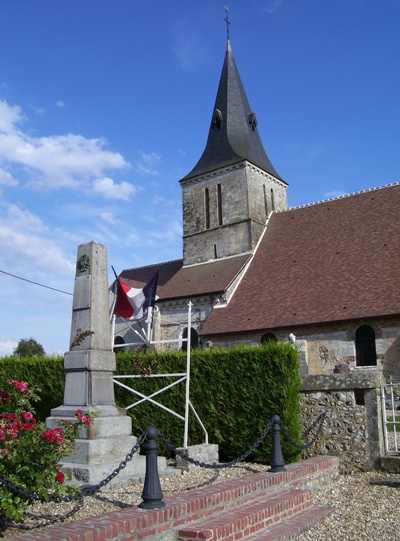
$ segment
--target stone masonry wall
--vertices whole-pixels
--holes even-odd
[[[367,371],[343,374],[308,376],[303,379],[301,391],[301,420],[305,431],[324,411],[326,415],[322,432],[314,445],[308,450],[304,451],[304,458],[321,455],[339,456],[341,473],[348,473],[360,471],[369,471],[378,467],[380,457],[384,456],[383,432],[381,415],[380,386],[383,382],[382,375],[379,370],[365,370]],[[307,436],[306,441],[311,440],[315,430]]]

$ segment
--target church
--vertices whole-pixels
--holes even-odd
[[[302,374],[328,374],[372,367],[380,368],[386,377],[400,377],[400,232],[399,224],[400,183],[390,185],[296,208],[287,208],[287,185],[271,163],[258,133],[256,113],[251,109],[228,39],[225,56],[205,149],[195,167],[181,180],[183,220],[183,259],[123,271],[119,277],[132,287],[141,288],[158,272],[157,304],[152,339],[158,343],[157,348],[186,349],[189,335],[191,348],[231,347],[238,344],[258,345],[268,340],[291,341],[299,348]],[[134,341],[136,332],[117,320],[115,344],[127,344]],[[191,307],[190,328],[188,328],[188,303]]]

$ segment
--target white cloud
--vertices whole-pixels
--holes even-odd
[[[335,190],[333,191],[327,192],[323,194],[323,197],[327,199],[330,199],[339,197],[344,196],[348,194],[348,192],[341,190]]]
[[[140,151],[139,154],[140,154],[143,161],[147,163],[151,163],[158,162],[161,158],[162,157],[158,154],[154,152],[146,153],[142,151]]]
[[[110,199],[130,200],[135,194],[137,192],[137,188],[131,184],[127,182],[123,181],[119,183],[115,183],[114,180],[108,177],[105,177],[94,180],[92,186],[92,192],[107,198]]]
[[[127,169],[129,165],[121,154],[106,149],[107,141],[103,138],[96,138],[88,139],[78,134],[55,135],[44,137],[33,137],[20,130],[19,126],[25,119],[20,107],[10,105],[3,99],[0,103],[0,161],[11,166],[23,166],[30,180],[30,184],[36,187],[51,189],[66,187],[77,189],[84,189],[89,179],[103,176],[106,170],[118,170]]]
[[[63,101],[62,100],[58,100],[56,103],[57,107],[61,108],[65,108],[65,105]]]
[[[155,176],[160,175],[158,171],[153,165],[161,160],[161,156],[154,152],[146,153],[140,150],[139,152],[141,159],[138,163],[136,168],[138,173],[142,175],[150,175]]]
[[[0,357],[8,356],[12,354],[15,348],[17,347],[18,343],[9,339],[0,338]]]
[[[175,206],[176,202],[176,201],[172,199],[168,199],[159,195],[155,194],[152,198],[152,202],[157,205],[168,206]]]
[[[283,0],[268,0],[267,5],[268,3],[267,7],[263,8],[263,12],[264,11],[268,13],[273,13],[277,11],[283,2]]]
[[[7,186],[14,186],[18,185],[18,180],[13,177],[12,174],[4,170],[0,169],[0,185]]]
[[[14,228],[14,230],[19,229],[25,229],[31,232],[42,232],[47,230],[41,218],[27,210],[21,209],[18,205],[14,204],[6,204],[3,206],[7,209],[8,224]]]
[[[100,218],[106,223],[112,225],[118,225],[122,223],[118,218],[116,218],[114,214],[110,212],[104,212],[100,214]]]
[[[37,271],[44,271],[69,277],[74,270],[74,266],[57,241],[53,240],[52,231],[47,228],[39,216],[21,208],[15,204],[3,204],[0,208],[0,268],[8,272],[26,274],[28,268],[30,273]]]
[[[16,127],[19,123],[23,122],[24,118],[21,108],[18,106],[14,106],[10,105],[4,100],[0,100],[0,133],[3,132],[7,134],[12,133],[16,131]]]

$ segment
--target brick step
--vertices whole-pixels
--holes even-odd
[[[241,507],[256,505],[261,501],[267,502],[280,495],[284,491],[296,491],[301,489],[307,493],[309,488],[323,482],[327,482],[338,475],[338,457],[317,457],[287,466],[287,472],[275,473],[264,472],[251,474],[243,478],[222,482],[184,493],[164,498],[165,508],[145,511],[136,507],[111,511],[102,515],[90,517],[73,522],[54,526],[41,531],[33,531],[12,539],[17,541],[85,541],[102,539],[112,541],[144,541],[164,538],[176,539],[175,534],[178,530],[186,529],[202,520],[211,519],[227,512],[241,513]],[[308,498],[304,497],[309,507]],[[251,541],[248,536],[245,541]]]
[[[237,508],[219,512],[211,516],[197,521],[178,529],[177,536],[177,541],[197,540],[222,541],[232,541],[250,536],[278,522],[299,513],[312,506],[312,494],[310,490],[294,489],[288,489],[279,491],[269,495],[264,495],[244,504],[239,504]]]
[[[183,506],[179,514],[181,518],[181,524],[186,524],[191,520],[195,520],[242,506],[258,498],[289,488],[309,488],[323,478],[327,481],[331,476],[336,477],[338,468],[338,459],[330,457],[319,457],[315,459],[288,466],[287,471],[278,473],[260,472],[249,475],[239,479],[234,479],[218,483],[169,498],[163,499],[168,507],[170,503]]]
[[[333,511],[333,507],[318,507],[314,505],[309,508],[294,516],[267,528],[262,532],[248,538],[247,541],[288,541],[296,539],[296,537],[306,532],[311,528],[315,526],[322,520],[331,514]]]

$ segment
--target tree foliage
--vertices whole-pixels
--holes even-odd
[[[30,338],[28,339],[21,339],[18,343],[17,347],[14,350],[13,355],[20,357],[27,357],[44,356],[45,352],[43,346],[34,339]]]

